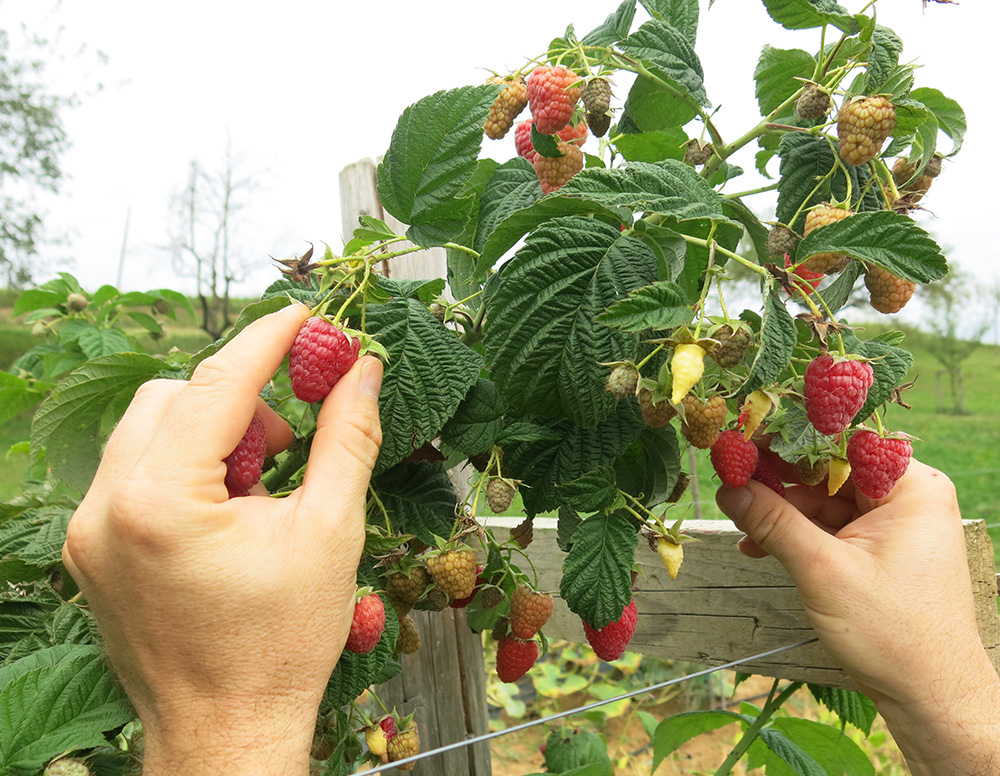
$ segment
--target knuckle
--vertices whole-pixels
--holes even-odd
[[[191,375],[190,384],[196,386],[212,386],[229,380],[234,368],[233,364],[223,350],[200,362]]]
[[[336,418],[331,425],[324,428],[344,450],[346,454],[360,462],[369,469],[373,468],[378,455],[382,440],[382,431],[378,418],[367,414],[352,414],[347,416]]]

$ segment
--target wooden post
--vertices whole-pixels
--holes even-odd
[[[700,541],[685,544],[685,560],[677,581],[672,581],[656,554],[641,542],[635,556],[639,571],[635,596],[639,615],[637,631],[628,649],[644,654],[711,665],[718,665],[815,637],[797,591],[782,566],[774,558],[750,559],[740,553],[735,544],[743,534],[728,520],[685,521],[685,531]],[[1000,673],[1000,622],[997,612],[997,583],[992,546],[983,521],[965,521],[966,543],[981,639]],[[818,642],[761,661],[742,665],[739,670],[762,675],[853,689],[848,677]],[[535,517],[531,554],[542,589],[558,590],[564,556],[556,544],[556,519]],[[580,619],[557,597],[555,610],[544,630],[548,638],[585,642]],[[494,531],[499,540],[505,540],[520,518],[486,518],[483,522]]]
[[[383,702],[404,714],[415,713],[423,751],[488,732],[488,711],[486,699],[486,685],[481,636],[472,633],[466,625],[464,611],[449,608],[439,612],[412,612],[423,644],[415,654],[401,656],[402,673],[376,690]],[[361,215],[369,215],[382,219],[402,235],[407,227],[383,210],[377,194],[375,162],[365,159],[343,169],[339,175],[343,239],[349,241]],[[481,743],[418,762],[412,772],[416,776],[491,776],[489,743]],[[435,248],[396,258],[382,264],[381,271],[389,277],[404,279],[446,278],[446,255],[443,249]],[[468,491],[463,478],[452,476],[460,495]],[[393,250],[398,250],[412,243],[393,244]]]

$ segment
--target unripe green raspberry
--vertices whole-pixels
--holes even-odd
[[[69,310],[76,312],[82,312],[88,305],[88,300],[83,294],[77,293],[70,293],[67,298],[67,306]]]
[[[62,757],[49,763],[44,770],[44,776],[91,776],[91,772],[89,768],[82,759],[70,757]]]

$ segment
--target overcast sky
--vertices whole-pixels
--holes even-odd
[[[68,245],[54,249],[89,288],[115,280],[127,213],[131,210],[124,288],[185,287],[169,271],[166,227],[171,196],[183,184],[192,158],[211,168],[221,165],[228,136],[257,185],[242,219],[237,243],[257,268],[241,291],[257,293],[274,277],[267,254],[283,257],[299,252],[308,240],[342,244],[337,175],[346,164],[384,152],[399,113],[410,103],[436,90],[483,82],[488,69],[504,72],[543,52],[549,40],[572,23],[581,35],[602,21],[619,0],[507,5],[456,0],[362,2],[287,0],[281,3],[179,0],[157,5],[126,0],[52,3],[39,0],[1,0],[0,24],[10,29],[20,22],[45,34],[63,28],[58,47],[69,56],[85,44],[88,50],[54,65],[50,74],[55,88],[84,91],[80,105],[64,115],[72,146],[63,163],[68,178],[59,198],[49,204],[48,229],[68,236]],[[1000,276],[991,201],[996,141],[988,132],[998,125],[997,102],[989,76],[1000,14],[997,3],[968,0],[960,5],[930,4],[923,10],[920,0],[879,0],[877,19],[903,37],[903,61],[919,60],[916,85],[936,87],[963,105],[970,126],[964,149],[937,180],[925,204],[934,213],[917,216],[949,250],[952,261],[990,281]],[[737,137],[757,121],[752,75],[762,45],[816,50],[819,31],[787,32],[771,22],[759,0],[717,0],[710,12],[703,1],[698,43],[710,98],[719,109],[716,122],[725,138]],[[730,185],[733,192],[762,184],[753,173],[753,144],[734,160],[750,173]],[[512,136],[489,147],[500,160],[514,155]],[[762,212],[770,206],[765,198],[752,198]],[[98,50],[108,57],[105,66],[95,63]],[[862,2],[845,2],[848,11],[860,10]]]

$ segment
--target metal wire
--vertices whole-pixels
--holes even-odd
[[[775,655],[816,642],[818,638],[814,637],[800,642],[771,650],[673,679],[667,680],[613,697],[563,711],[539,719],[533,720],[502,730],[494,731],[413,755],[399,760],[355,773],[353,776],[370,776],[446,752],[524,730],[556,720],[582,713],[596,708],[677,684],[687,680],[709,675],[718,671],[735,667]]]

